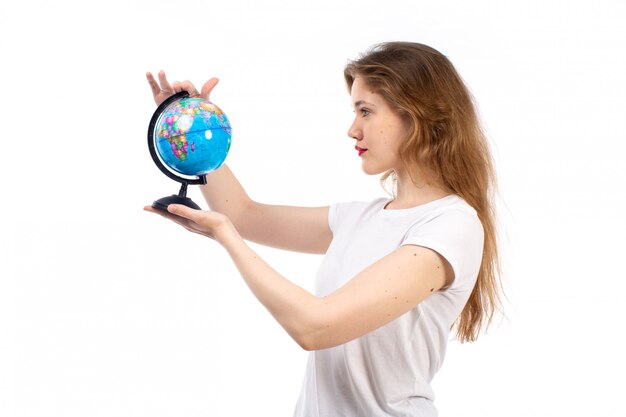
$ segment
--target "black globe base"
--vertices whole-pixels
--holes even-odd
[[[187,197],[182,197],[178,195],[172,195],[165,197],[161,198],[153,202],[152,207],[159,210],[167,211],[167,207],[171,204],[177,204],[184,205],[193,209],[199,210],[202,208],[193,201],[193,200]]]
[[[173,195],[165,197],[155,201],[152,205],[153,208],[164,211],[167,211],[167,207],[171,204],[177,204],[184,205],[193,209],[200,210],[202,208],[192,200],[186,196],[187,192],[187,183],[182,183],[180,190],[178,195]]]

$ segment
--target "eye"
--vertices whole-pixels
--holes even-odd
[[[359,110],[360,114],[364,117],[368,116],[370,113],[369,109],[365,108],[360,108]]]

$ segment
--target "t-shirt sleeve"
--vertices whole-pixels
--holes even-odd
[[[484,241],[484,234],[482,225],[475,212],[458,209],[444,211],[426,222],[413,225],[408,231],[400,245],[416,245],[429,248],[435,251],[448,261],[454,271],[454,281],[447,289],[469,290],[474,286],[481,263]]]
[[[337,227],[338,217],[340,217],[341,211],[341,207],[345,204],[338,203],[334,203],[336,204],[332,204],[329,208],[328,217],[328,221],[329,227],[333,233],[333,235],[336,231]]]

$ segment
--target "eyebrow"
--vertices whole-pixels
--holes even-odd
[[[363,105],[367,105],[372,107],[376,106],[373,103],[367,102],[363,100],[359,100],[355,102],[354,105],[355,108],[359,107]]]

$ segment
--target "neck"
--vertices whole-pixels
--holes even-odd
[[[412,179],[407,173],[397,173],[396,178],[396,189],[393,201],[387,205],[387,209],[402,209],[415,207],[444,197],[451,194],[438,184],[431,183],[422,177]]]

